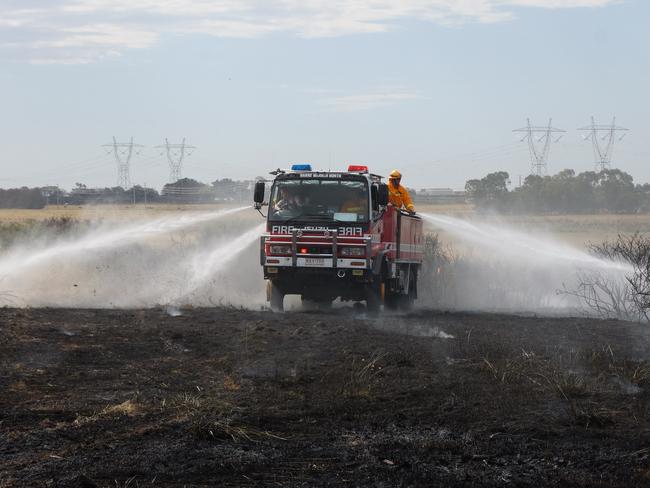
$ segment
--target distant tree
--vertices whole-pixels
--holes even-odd
[[[499,172],[491,173],[479,180],[475,179],[466,181],[465,189],[468,197],[476,204],[481,207],[487,207],[494,208],[498,207],[503,203],[508,193],[507,185],[509,180],[509,174],[500,170]]]
[[[650,184],[646,183],[644,184],[635,186],[635,192],[639,200],[639,211],[644,212],[650,212]]]
[[[252,198],[252,193],[254,184],[253,180],[236,181],[229,178],[225,178],[223,179],[212,181],[215,199],[227,201],[250,201]]]
[[[45,197],[46,201],[46,205],[57,204],[63,203],[65,200],[66,192],[62,189],[57,186],[47,186],[40,188],[41,194]]]
[[[191,178],[181,178],[175,182],[164,185],[164,188],[194,188],[207,187],[208,185]]]
[[[39,188],[34,188],[20,187],[22,188],[6,189],[0,189],[0,208],[10,208],[33,209],[37,209],[45,207],[47,200]]]
[[[618,169],[613,169],[609,170],[604,170],[599,173],[595,191],[596,195],[596,200],[600,208],[615,213],[627,213],[636,211],[639,206],[639,199],[637,193],[636,195],[632,176]]]
[[[473,179],[466,182],[466,193],[479,208],[492,209],[514,213],[518,212],[535,213],[572,213],[603,212],[622,213],[637,212],[643,209],[650,210],[650,186],[635,187],[632,176],[618,169],[606,170],[597,173],[592,171],[584,172],[577,175],[573,169],[565,169],[552,176],[531,175],[525,178],[522,186],[509,193],[507,189],[507,173],[502,172],[492,173],[481,179]]]
[[[206,203],[214,201],[214,192],[211,186],[190,178],[182,178],[173,183],[169,183],[164,186],[162,191],[162,195],[166,201],[170,201],[180,203]]]

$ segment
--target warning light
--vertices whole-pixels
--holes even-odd
[[[348,173],[349,172],[368,173],[368,166],[362,165],[349,165],[348,169]]]
[[[308,254],[308,249],[306,248],[300,248],[299,252],[302,254]]]
[[[310,164],[295,164],[291,166],[291,170],[294,171],[312,171],[312,168]]]

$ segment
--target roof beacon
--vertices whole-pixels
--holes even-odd
[[[348,169],[348,173],[349,172],[368,173],[368,166],[362,165],[349,165]]]
[[[310,164],[295,164],[291,166],[291,170],[294,171],[312,171],[312,168]]]

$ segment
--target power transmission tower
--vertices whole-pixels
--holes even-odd
[[[527,126],[513,131],[514,132],[524,132],[525,136],[521,140],[521,142],[528,140],[529,149],[531,161],[531,173],[539,176],[543,176],[547,174],[547,164],[551,143],[559,141],[562,135],[554,139],[554,133],[563,133],[566,131],[552,127],[552,119],[550,119],[547,127],[532,126],[529,119],[527,119]]]
[[[107,154],[113,153],[118,169],[117,186],[127,189],[131,187],[130,174],[130,162],[135,152],[136,155],[140,153],[140,148],[145,146],[134,144],[132,136],[128,143],[118,143],[113,135],[113,143],[104,145],[102,147],[110,148]]]
[[[182,144],[170,144],[166,138],[165,140],[165,144],[160,146],[155,147],[159,149],[163,148],[166,149],[166,153],[170,168],[170,183],[174,183],[182,178],[182,166],[185,156],[190,156],[197,147],[188,145],[185,142],[185,138],[183,138]]]
[[[611,161],[614,144],[617,138],[616,133],[620,131],[629,131],[625,128],[616,126],[616,117],[613,118],[611,125],[597,125],[592,115],[590,126],[579,128],[580,131],[588,131],[587,135],[583,136],[584,141],[591,139],[595,158],[595,167],[596,171],[602,171],[611,167]],[[625,137],[626,132],[624,132],[618,139],[619,142]],[[604,141],[604,145],[601,147],[601,141]]]

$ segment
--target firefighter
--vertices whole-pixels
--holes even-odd
[[[388,187],[389,193],[389,203],[398,209],[404,208],[411,214],[415,214],[415,209],[408,191],[400,184],[402,176],[400,172],[394,169],[390,174]]]

